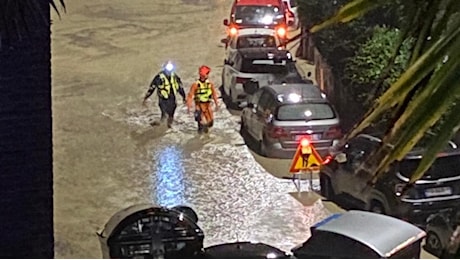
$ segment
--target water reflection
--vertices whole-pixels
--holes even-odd
[[[160,149],[156,154],[156,166],[151,174],[152,178],[152,183],[156,186],[155,193],[155,202],[160,206],[171,207],[179,205],[185,205],[185,200],[184,193],[185,195],[184,174],[182,152],[183,151],[176,146],[168,146]]]

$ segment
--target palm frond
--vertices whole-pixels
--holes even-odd
[[[426,52],[400,76],[400,77],[376,102],[374,106],[365,116],[344,138],[347,140],[357,135],[379,118],[389,109],[400,103],[404,102],[408,93],[430,73],[434,70],[437,65],[441,62],[450,49],[455,48],[453,42],[457,42],[460,37],[460,27],[458,27],[453,32],[442,37]]]
[[[460,68],[459,62],[451,62],[454,64],[434,76],[432,81],[414,98],[401,118],[398,119],[397,124],[392,129],[391,133],[384,137],[384,142],[391,144],[391,150],[386,147],[381,147],[376,153],[378,158],[381,158],[374,169],[375,179],[382,175],[394,160],[402,160],[405,155],[412,149],[430,128],[438,122],[460,96],[460,75],[458,71]],[[457,58],[460,58],[459,54]]]
[[[24,35],[31,33],[29,29],[33,23],[43,23],[48,26],[50,23],[49,17],[44,12],[40,6],[41,0],[2,0],[0,3],[0,47],[4,39],[7,40],[15,38],[19,39],[21,41]],[[55,0],[47,0],[50,6],[55,10],[59,17],[61,14]],[[66,8],[64,0],[58,0],[65,13]]]
[[[436,159],[436,154],[446,146],[451,139],[454,134],[459,131],[460,127],[460,103],[457,103],[446,115],[443,119],[436,134],[428,143],[426,147],[428,148],[414,173],[412,173],[409,183],[413,183],[422,177]]]

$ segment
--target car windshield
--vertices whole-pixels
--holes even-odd
[[[270,35],[246,35],[244,36],[240,36],[238,39],[237,44],[237,48],[243,48],[262,47],[276,47],[277,45],[275,37]]]
[[[282,23],[284,19],[284,15],[281,11],[279,7],[273,6],[254,6],[237,6],[235,10],[235,23],[239,24],[256,25],[265,25],[278,24]]]
[[[330,119],[335,118],[335,114],[330,104],[326,103],[298,103],[296,104],[288,104],[280,106],[277,112],[276,119],[282,121],[288,121],[313,120]]]
[[[437,179],[441,178],[454,177],[460,175],[458,171],[460,168],[460,155],[451,155],[453,156],[439,157],[435,161],[427,171],[421,179]],[[400,174],[406,177],[409,178],[416,169],[421,160],[417,159],[405,159],[400,165]]]
[[[244,73],[263,73],[281,75],[287,75],[291,70],[291,61],[281,60],[275,61],[271,59],[244,59],[240,71]]]

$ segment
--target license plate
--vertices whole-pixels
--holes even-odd
[[[441,196],[450,195],[452,194],[452,190],[451,187],[438,187],[434,188],[430,188],[425,190],[425,195],[426,197]]]
[[[308,138],[309,140],[316,141],[321,139],[321,134],[314,134],[310,135],[296,135],[295,140],[298,141],[303,138]]]

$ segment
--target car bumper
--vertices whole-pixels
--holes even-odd
[[[265,144],[265,153],[267,157],[274,158],[287,159],[291,159],[295,156],[296,148],[283,148],[281,144],[279,143],[268,143],[270,144]],[[320,156],[324,159],[325,157],[329,152],[330,147],[319,147],[321,148],[316,148],[316,150]]]
[[[457,196],[450,196],[452,197],[438,198],[429,199],[411,200],[405,200],[401,201],[400,207],[395,213],[396,217],[403,219],[419,227],[424,229],[426,226],[426,221],[429,216],[437,213],[441,210],[451,208],[456,208],[460,203],[460,198]]]

